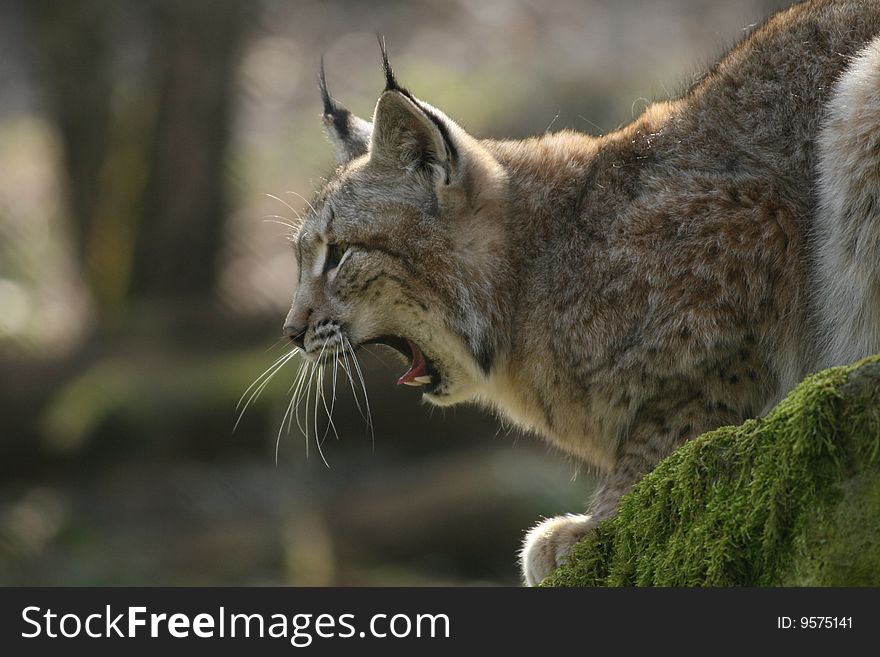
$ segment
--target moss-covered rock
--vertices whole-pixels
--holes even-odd
[[[833,368],[809,377],[763,419],[751,420],[738,427],[724,427],[698,437],[672,454],[623,498],[617,516],[603,523],[574,549],[569,562],[544,581],[543,586],[652,586],[880,585],[880,355],[849,366]]]

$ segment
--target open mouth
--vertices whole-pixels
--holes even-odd
[[[398,379],[397,384],[415,387],[424,387],[426,392],[431,392],[439,386],[441,378],[439,371],[434,365],[430,359],[426,357],[418,345],[408,338],[397,336],[382,336],[365,342],[362,344],[379,344],[392,348],[411,363],[409,369]]]

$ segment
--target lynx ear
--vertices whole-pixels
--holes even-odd
[[[442,174],[447,184],[451,178],[455,162],[455,148],[450,138],[448,124],[441,123],[445,118],[438,111],[414,100],[398,91],[385,91],[379,99],[374,116],[374,127],[370,149],[371,157],[380,158],[399,165],[405,169],[414,169],[421,166],[433,168]]]
[[[382,159],[406,169],[429,167],[441,174],[444,182],[449,183],[456,167],[457,149],[455,143],[456,136],[463,131],[450,119],[437,109],[417,99],[408,91],[397,83],[387,57],[384,42],[380,39],[386,83],[386,89],[378,100],[373,119],[373,130],[370,148],[371,158]]]
[[[327,87],[322,56],[319,75],[319,84],[323,105],[322,121],[327,135],[333,146],[337,162],[343,164],[368,152],[373,128],[372,124],[354,115],[346,108],[333,99],[330,95]]]

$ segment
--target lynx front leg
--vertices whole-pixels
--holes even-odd
[[[632,487],[640,477],[632,477],[624,470],[613,474],[598,492],[594,500],[591,514],[572,514],[546,519],[533,528],[527,533],[521,555],[521,564],[523,579],[527,586],[536,586],[557,568],[566,562],[573,546],[583,538],[601,521],[613,515],[616,510],[620,497]]]
[[[523,579],[528,586],[535,586],[548,576],[558,567],[566,562],[572,547],[600,522],[614,515],[621,497],[678,445],[695,435],[694,423],[663,423],[645,422],[632,432],[615,467],[605,480],[595,496],[589,514],[571,514],[548,519],[540,523],[527,533],[520,556]]]
[[[572,547],[595,526],[592,516],[571,514],[547,519],[537,525],[527,533],[520,557],[523,580],[527,586],[536,586],[559,566],[565,562]]]

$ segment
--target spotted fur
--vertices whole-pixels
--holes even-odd
[[[552,518],[529,532],[522,555],[524,580],[534,585],[565,559],[573,543],[614,511],[621,495],[681,443],[709,429],[761,415],[808,372],[880,350],[880,40],[880,3],[851,0],[814,0],[779,13],[740,43],[681,98],[652,105],[628,126],[598,138],[570,130],[517,141],[478,140],[441,112],[398,86],[385,57],[389,85],[378,100],[373,120],[350,129],[351,116],[325,94],[325,127],[340,156],[341,167],[314,200],[297,238],[301,274],[287,324],[313,358],[327,342],[327,326],[356,345],[387,334],[411,339],[434,365],[437,380],[424,397],[440,405],[476,400],[589,464],[605,481],[587,514]],[[326,272],[328,245],[344,245],[347,256],[339,267]]]

